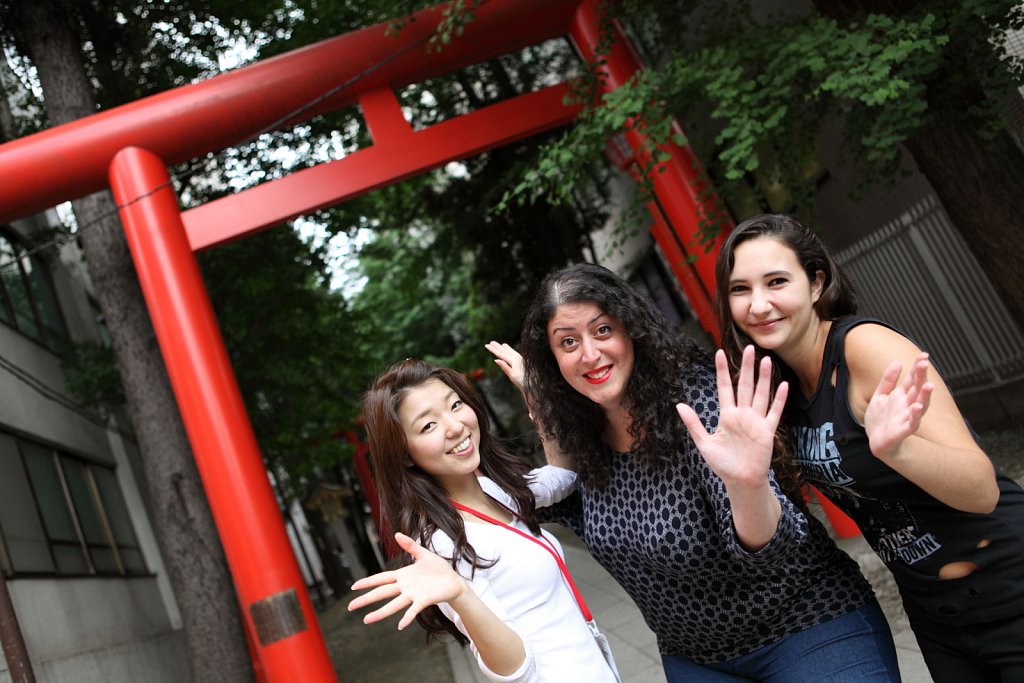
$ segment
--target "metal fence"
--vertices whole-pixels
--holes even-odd
[[[1024,376],[1024,338],[993,289],[985,273],[935,197],[929,193],[897,219],[835,255],[857,287],[861,313],[887,321],[900,328],[931,354],[932,360],[953,392],[964,393],[998,386]]]

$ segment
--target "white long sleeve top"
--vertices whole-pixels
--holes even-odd
[[[466,563],[460,562],[457,569],[487,606],[521,636],[527,655],[519,670],[508,676],[499,675],[486,668],[475,647],[471,645],[481,670],[490,680],[502,683],[562,683],[566,681],[586,681],[590,683],[615,683],[614,676],[604,659],[574,597],[555,560],[548,551],[537,544],[505,528],[488,523],[466,520],[467,540],[483,560],[498,560],[492,566],[472,572]],[[533,471],[531,487],[537,497],[537,507],[547,506],[567,496],[575,487],[575,473],[551,465]],[[515,512],[513,499],[489,479],[481,478],[480,483],[487,494]],[[454,545],[447,535],[438,530],[431,539],[432,550],[443,557],[452,557]],[[461,632],[469,636],[457,613],[445,602],[438,606]],[[555,537],[542,530],[542,536],[564,560],[562,548]],[[532,536],[526,525],[515,516],[510,526]]]

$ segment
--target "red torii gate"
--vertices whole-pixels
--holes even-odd
[[[266,679],[272,683],[298,680],[315,683],[337,680],[285,530],[194,254],[209,248],[506,143],[570,122],[580,109],[562,104],[569,85],[559,83],[415,132],[403,117],[393,89],[566,34],[585,58],[592,59],[599,38],[599,0],[492,0],[478,7],[463,36],[439,53],[422,48],[441,17],[439,6],[417,14],[394,39],[380,24],[0,145],[0,223],[106,188],[108,175],[159,342],[243,608],[245,622]],[[350,155],[182,212],[166,167],[236,144],[276,123],[281,127],[358,102],[375,143]],[[669,160],[653,175],[652,231],[704,328],[714,336],[715,325],[710,300],[716,244],[710,252],[687,252],[709,207],[699,195],[700,166],[687,148],[672,145]],[[606,63],[603,89],[618,88],[642,66],[621,32]],[[629,128],[624,135],[634,151],[642,148],[643,134]],[[321,100],[340,83],[352,84]]]

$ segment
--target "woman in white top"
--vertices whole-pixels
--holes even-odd
[[[576,680],[601,683],[617,681],[614,665],[605,659],[568,577],[559,541],[539,527],[534,518],[535,507],[553,504],[573,490],[574,473],[550,465],[531,472],[527,464],[502,449],[488,430],[487,415],[480,396],[460,373],[416,360],[405,360],[382,374],[363,398],[363,413],[384,516],[401,548],[403,567],[359,580],[352,589],[373,588],[350,603],[350,610],[381,601],[388,601],[363,619],[368,624],[405,610],[397,627],[404,628],[415,619],[431,634],[451,633],[462,645],[469,643],[484,674],[492,681],[527,682]]]

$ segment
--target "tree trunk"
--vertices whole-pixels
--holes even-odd
[[[1024,236],[1020,228],[1024,221],[1024,154],[1005,130],[993,143],[982,140],[963,124],[943,116],[936,116],[932,122],[904,143],[939,198],[953,223],[965,239],[1019,328],[1024,331]]]
[[[110,332],[141,453],[157,531],[168,573],[182,612],[193,680],[197,683],[252,682],[252,670],[241,624],[238,600],[170,385],[110,192],[100,192],[73,202],[80,237],[98,302]],[[27,0],[20,4],[21,20],[18,30],[40,75],[50,124],[57,125],[96,113],[95,94],[86,73],[79,43],[58,0]]]

